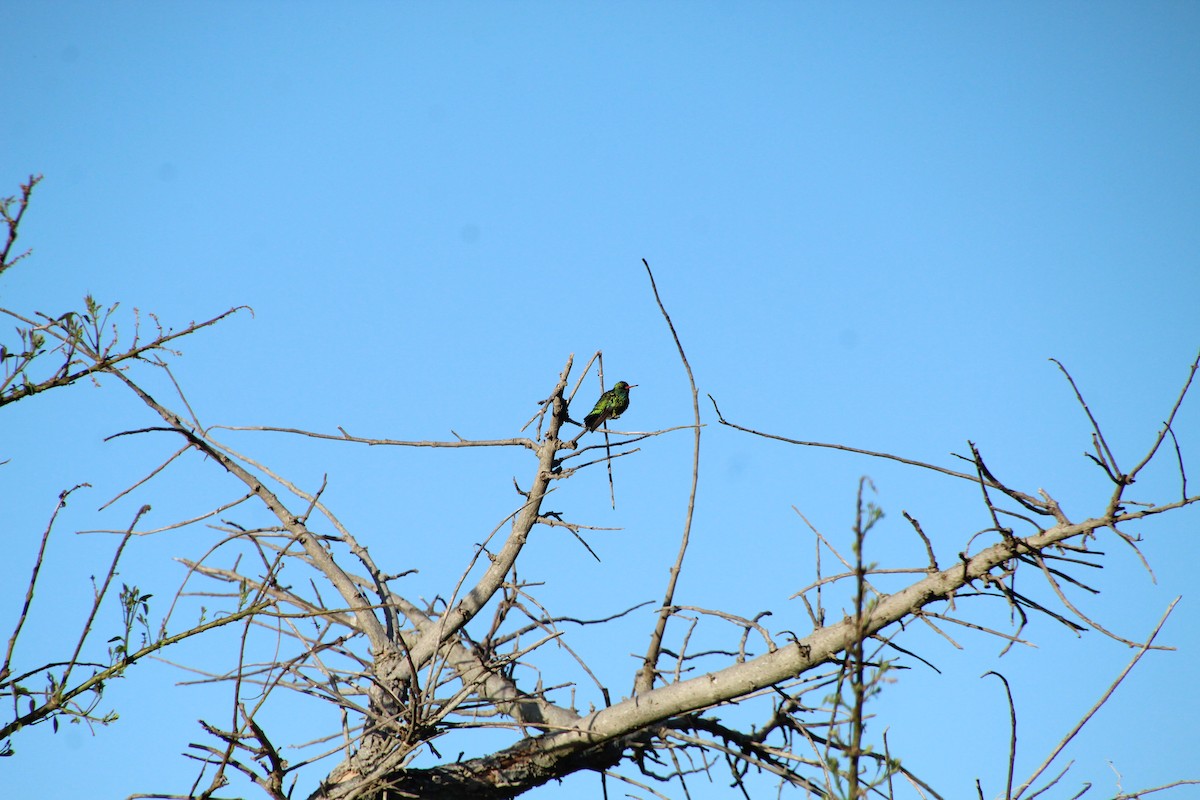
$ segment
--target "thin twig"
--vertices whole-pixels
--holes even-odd
[[[22,608],[7,646],[4,661],[0,668],[0,684],[6,681],[11,672],[12,658],[16,643],[29,614],[36,586],[50,535],[59,513],[65,507],[70,494],[83,487],[91,487],[86,483],[82,483],[60,493],[58,501],[43,533],[27,588]]]
[[[1091,423],[1094,434],[1099,445],[1098,452],[1100,457],[1097,461],[1105,470],[1109,472],[1109,476],[1114,482],[1120,484],[1123,476],[1095,418],[1072,377],[1063,364],[1055,358],[1048,359],[1056,365],[1067,379],[1077,399]]]
[[[1188,376],[1168,416],[1150,449],[1140,462],[1129,472],[1130,483],[1150,461],[1154,456],[1171,427],[1175,417],[1195,377],[1197,370],[1200,366],[1200,354],[1199,352],[1190,367]],[[1186,497],[1186,480],[1185,482],[1184,496]]]
[[[655,299],[661,313],[669,328],[688,379],[691,392],[695,427],[691,484],[679,550],[675,562],[671,568],[665,595],[659,613],[655,629],[641,667],[635,679],[635,693],[644,693],[652,690],[656,667],[671,607],[674,603],[674,593],[688,547],[697,491],[700,451],[701,424],[699,410],[698,394],[693,374],[675,327],[661,300],[652,271],[647,261],[643,260]]]
[[[710,393],[709,398],[721,424],[749,434],[768,439],[801,446],[831,449],[899,462],[907,465],[929,470],[975,483],[980,482],[978,476],[891,454],[837,444],[800,440],[759,431],[731,422],[724,418],[714,398]],[[1040,505],[1037,499],[1013,490],[1014,495],[1035,506]],[[1005,489],[998,482],[986,481],[986,485],[998,489]]]
[[[1181,598],[1177,597],[1169,605],[1164,614],[1147,639],[1130,662],[1093,706],[1063,738],[1047,758],[1019,788],[1015,794],[1011,795],[1013,800],[1017,800],[1048,767],[1091,718],[1106,702],[1120,684],[1147,652],[1152,649],[1153,642],[1177,603]]]
[[[1017,743],[1017,715],[1010,685],[1006,678],[1000,673],[989,669],[982,677],[993,675],[1003,683],[1005,689],[1010,712],[1010,744],[1007,773],[1006,792],[1004,796],[1007,800],[1013,797],[1012,792]]]

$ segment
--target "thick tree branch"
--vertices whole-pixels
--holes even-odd
[[[661,687],[584,716],[569,729],[526,740],[490,756],[424,770],[404,770],[389,777],[389,785],[401,792],[408,786],[442,786],[447,792],[451,786],[470,794],[444,796],[509,797],[561,775],[566,766],[587,759],[602,761],[612,757],[611,751],[666,720],[719,705],[789,681],[811,669],[837,659],[860,635],[870,636],[931,604],[952,598],[954,593],[1022,554],[1039,551],[1118,523],[1122,518],[1092,518],[1078,524],[1060,524],[1028,538],[1009,537],[950,568],[934,573],[897,593],[885,596],[865,611],[861,621],[849,618],[745,663]],[[1135,512],[1139,517],[1162,512],[1181,504],[1175,503]],[[321,789],[312,798],[334,797]],[[1200,503],[1200,496],[1189,498],[1186,504]],[[384,797],[370,793],[364,797]]]

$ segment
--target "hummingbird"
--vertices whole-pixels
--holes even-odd
[[[623,381],[618,381],[613,388],[603,393],[590,414],[585,417],[585,427],[587,431],[593,431],[602,424],[609,420],[618,418],[629,408],[629,389],[636,387]]]

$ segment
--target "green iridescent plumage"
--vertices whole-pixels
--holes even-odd
[[[619,418],[629,407],[629,390],[637,385],[631,385],[623,381],[618,381],[613,388],[603,393],[590,414],[585,417],[585,428],[589,431],[593,431],[609,420]]]

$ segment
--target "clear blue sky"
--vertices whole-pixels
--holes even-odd
[[[177,327],[244,303],[255,310],[187,342],[176,372],[204,423],[285,425],[403,439],[513,436],[550,389],[567,356],[605,351],[606,379],[639,383],[627,424],[646,430],[689,422],[687,385],[639,261],[649,259],[704,393],[712,393],[729,419],[786,436],[857,445],[948,465],[975,440],[997,473],[1027,492],[1043,487],[1079,517],[1101,512],[1108,487],[1083,457],[1090,431],[1049,356],[1072,369],[1124,466],[1139,458],[1171,404],[1200,342],[1200,7],[1191,3],[819,4],[260,4],[6,3],[1,11],[4,125],[0,126],[0,192],[10,195],[29,173],[45,174],[21,240],[36,253],[0,280],[0,306],[59,315],[89,292]],[[806,625],[803,609],[785,598],[811,580],[812,541],[791,505],[844,545],[858,475],[871,475],[888,516],[871,544],[880,563],[918,565],[923,555],[899,511],[918,515],[947,563],[986,522],[970,489],[883,463],[754,440],[717,427],[707,407],[700,498],[680,602],[752,615],[770,607],[775,631]],[[26,657],[65,648],[113,542],[73,530],[125,527],[143,501],[156,525],[197,513],[237,490],[199,461],[100,514],[95,509],[168,455],[175,442],[99,440],[149,422],[145,410],[110,382],[100,391],[84,385],[5,409],[0,418],[0,489],[9,555],[0,565],[0,630],[6,636],[41,530],[61,488],[92,482],[64,514],[35,619],[46,628]],[[949,798],[1002,792],[1008,716],[998,684],[976,677],[989,668],[1009,675],[1022,714],[1018,778],[1025,777],[1124,665],[1130,653],[1093,632],[1079,639],[1041,622],[1025,633],[1040,646],[996,659],[999,643],[957,632],[966,652],[917,634],[911,641],[945,673],[904,672],[876,707],[894,750]],[[1200,710],[1192,684],[1200,633],[1194,586],[1197,512],[1138,527],[1158,584],[1110,536],[1099,598],[1077,598],[1115,631],[1141,639],[1175,595],[1186,595],[1162,637],[1181,651],[1149,656],[1077,742],[1063,797],[1088,780],[1104,795],[1198,775],[1182,756]],[[232,440],[312,489],[329,473],[328,500],[381,562],[421,570],[412,585],[425,596],[447,591],[476,543],[513,508],[511,480],[532,468],[523,455],[373,451],[231,435]],[[547,582],[540,597],[561,613],[602,615],[661,595],[687,498],[688,437],[675,433],[616,465],[618,508],[612,511],[601,471],[565,485],[554,506],[576,521],[624,529],[591,538],[603,563],[549,531],[532,544],[522,576]],[[224,694],[172,687],[180,672],[149,664],[106,693],[122,721],[98,732],[34,730],[16,737],[17,756],[0,764],[0,795],[121,797],[133,791],[187,791],[192,767],[176,754],[201,737],[196,718],[224,716]],[[169,598],[183,574],[171,556],[199,554],[216,533],[200,530],[136,542],[120,577]],[[617,696],[626,692],[651,619],[645,613],[607,640],[576,640]],[[1168,460],[1134,492],[1135,499],[1170,500],[1178,483]],[[1200,453],[1196,397],[1176,425],[1186,453]],[[534,797],[600,797],[591,776],[537,792]],[[728,797],[726,784],[692,780],[693,797]]]

